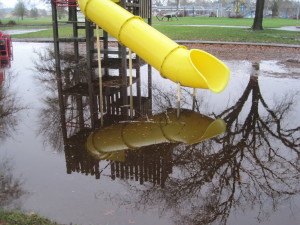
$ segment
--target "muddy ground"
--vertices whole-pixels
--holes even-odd
[[[268,75],[279,77],[291,77],[299,79],[300,77],[300,48],[288,47],[278,47],[268,46],[248,45],[214,44],[195,44],[187,43],[183,44],[189,48],[200,49],[210,53],[222,60],[241,60],[256,61],[258,62],[262,60],[272,60],[276,61],[276,64],[285,67],[285,72],[273,72]]]
[[[214,44],[192,43],[179,43],[191,49],[194,48],[203,50],[208,52],[223,60],[248,60],[252,61],[257,60],[277,60],[279,61],[289,59],[294,59],[300,61],[300,48],[290,47],[282,47],[264,46],[256,45],[236,44],[238,45],[232,44]],[[116,47],[118,42],[111,42],[110,45],[112,47]]]
[[[226,60],[248,60],[252,61],[259,60],[278,60],[278,61],[290,59],[298,60],[300,63],[300,48],[284,47],[259,46],[253,45],[243,45],[221,44],[195,44],[187,43],[183,44],[189,48],[201,49],[210,53],[216,56],[221,59]]]
[[[293,69],[300,70],[300,48],[292,47],[263,46],[259,45],[229,44],[214,44],[192,43],[180,43],[190,49],[193,49],[191,48],[203,50],[207,52],[212,54],[218,58],[222,60],[246,60],[251,61],[272,60],[276,60],[280,64],[284,65],[287,68]],[[110,42],[109,45],[111,47],[116,47],[118,42]],[[300,72],[296,74],[293,72],[294,77],[297,74],[300,78]]]
[[[260,45],[245,45],[223,44],[213,44],[191,43],[183,43],[183,45],[191,49],[193,48],[203,50],[207,52],[212,54],[218,58],[222,60],[247,60],[251,61],[270,60],[275,60],[289,67],[290,66],[300,68],[300,48],[288,47],[258,46]]]

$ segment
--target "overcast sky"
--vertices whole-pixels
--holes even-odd
[[[5,7],[14,8],[15,4],[16,6],[17,0],[0,0],[1,4],[2,2],[2,7],[7,8]],[[32,3],[37,5],[36,6],[36,7],[41,8],[45,8],[44,5],[45,7],[46,3],[41,3],[41,1],[39,0],[30,0],[30,4],[27,6],[31,7]]]

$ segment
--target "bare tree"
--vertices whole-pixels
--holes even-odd
[[[19,17],[23,20],[25,15],[27,14],[26,1],[22,0],[18,0],[18,1],[15,6],[14,10],[14,14]]]
[[[6,77],[6,81],[5,79],[4,84],[0,85],[0,140],[4,139],[12,134],[12,131],[15,131],[15,129],[18,124],[18,112],[25,108],[22,106],[18,100],[17,96],[13,93],[10,90],[11,83],[13,82],[14,76],[11,72],[8,77],[7,75]]]
[[[22,187],[23,183],[22,180],[14,177],[12,172],[13,168],[11,159],[10,159],[6,157],[1,159],[0,160],[0,209],[5,209],[9,208],[20,209],[22,204],[20,200],[21,196],[22,196],[27,193]]]

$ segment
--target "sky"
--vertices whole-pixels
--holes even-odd
[[[2,2],[2,7],[7,8],[14,8],[15,4],[16,6],[17,0],[0,0],[1,4]],[[30,0],[30,4],[27,5],[31,6],[32,4],[36,4],[36,7],[39,8],[45,8],[45,4],[47,3],[43,3],[39,0]]]

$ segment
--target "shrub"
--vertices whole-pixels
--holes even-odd
[[[12,26],[18,24],[13,20],[9,20],[11,21],[8,21],[7,25],[8,25]]]

